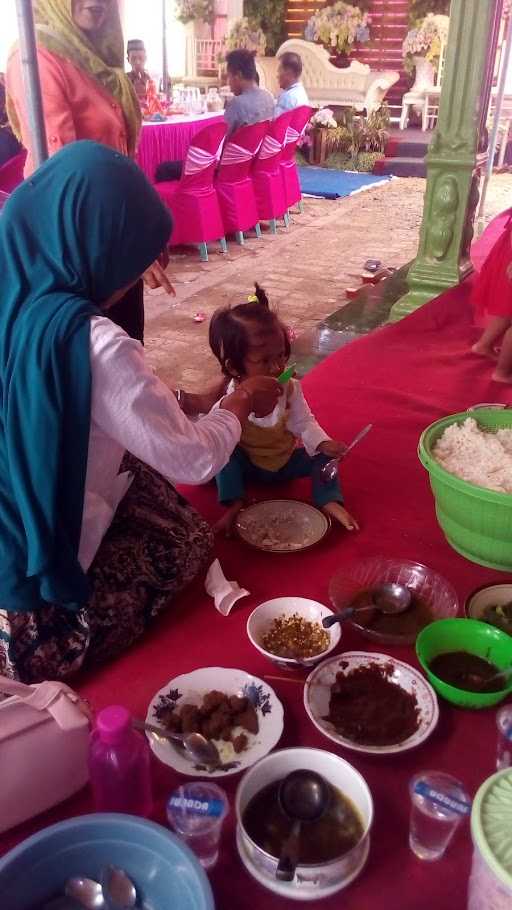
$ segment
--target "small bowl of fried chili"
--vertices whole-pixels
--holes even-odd
[[[332,615],[332,610],[317,601],[299,597],[281,597],[261,603],[250,615],[247,624],[247,634],[254,647],[282,669],[293,670],[302,667],[311,668],[333,651],[340,641],[342,631],[339,622],[329,629],[323,629],[322,620],[327,616]]]

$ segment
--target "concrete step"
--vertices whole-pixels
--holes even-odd
[[[386,158],[376,162],[374,173],[381,175],[390,175],[402,177],[426,177],[426,165],[424,160],[416,158],[403,156],[403,157]]]

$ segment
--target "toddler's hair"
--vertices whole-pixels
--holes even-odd
[[[274,311],[270,309],[269,300],[264,290],[256,282],[255,287],[255,295],[257,299],[231,307],[220,308],[213,314],[209,328],[209,341],[211,349],[217,358],[225,375],[231,377],[235,374],[244,375],[244,364],[249,348],[249,338],[247,330],[250,324],[257,327],[261,335],[269,334],[277,328],[283,330],[286,358],[290,357],[290,343],[287,330]],[[229,369],[227,365],[229,360]]]

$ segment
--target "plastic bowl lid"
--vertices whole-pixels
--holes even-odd
[[[512,891],[512,768],[494,774],[481,785],[474,800],[471,818],[471,828],[473,840],[487,865],[499,881]]]

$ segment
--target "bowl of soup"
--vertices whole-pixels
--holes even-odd
[[[336,892],[346,886],[361,872],[369,852],[371,826],[373,819],[373,803],[370,791],[363,777],[351,764],[334,753],[312,748],[290,748],[273,752],[261,760],[244,775],[238,787],[235,804],[237,821],[237,845],[241,859],[248,870],[262,885],[279,894],[304,900],[314,900]],[[276,875],[280,852],[294,824],[284,814],[279,804],[278,793],[280,783],[290,772],[305,769],[319,773],[330,785],[331,796],[328,809],[319,821],[303,825],[301,834],[299,860],[293,881],[285,884],[277,880]]]

